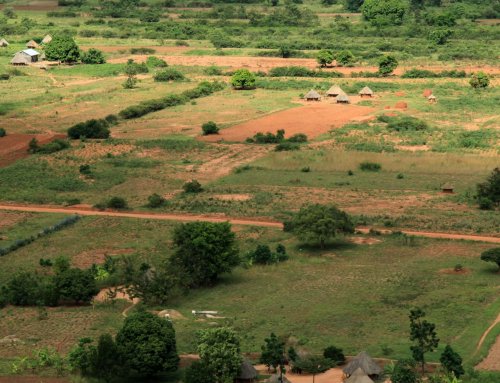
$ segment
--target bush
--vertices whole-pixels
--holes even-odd
[[[164,197],[163,197],[158,194],[154,193],[148,197],[148,202],[147,206],[151,208],[156,208],[160,207],[164,205],[166,201]]]
[[[6,73],[2,74],[0,74],[0,80],[5,80],[5,81],[10,79],[10,74]]]
[[[489,76],[483,72],[480,71],[472,75],[472,76],[469,82],[471,86],[475,89],[487,88],[489,86],[490,80]]]
[[[497,248],[492,248],[483,252],[481,255],[481,260],[485,261],[486,262],[491,262],[496,263],[499,268],[500,268],[500,247],[495,247]]]
[[[146,65],[148,66],[155,67],[159,67],[163,68],[168,66],[168,65],[165,60],[159,58],[154,56],[148,56],[146,60]]]
[[[204,135],[217,134],[219,131],[219,129],[215,122],[211,121],[208,121],[202,125],[202,130]]]
[[[323,356],[326,358],[331,360],[337,364],[341,364],[345,362],[345,355],[343,354],[343,350],[337,347],[333,346],[328,346],[330,347],[325,348],[323,352]]]
[[[215,65],[212,65],[207,67],[202,71],[207,75],[214,76],[219,76],[223,74],[223,72],[221,68]]]
[[[287,141],[289,142],[296,143],[304,143],[308,141],[307,135],[306,135],[302,133],[297,133],[290,137],[289,137]]]
[[[380,164],[372,162],[364,161],[366,162],[362,162],[359,166],[359,169],[363,171],[367,171],[376,172],[380,171],[382,167]]]
[[[0,137],[5,137],[7,134],[5,129],[4,128],[0,128]]]
[[[246,69],[238,69],[233,75],[231,81],[232,86],[236,89],[253,89],[255,86],[255,75],[248,70]]]
[[[86,138],[91,139],[104,139],[109,137],[110,133],[109,124],[106,120],[102,119],[96,120],[97,119],[92,119],[85,122],[79,123],[68,129],[68,137],[74,139]]]
[[[423,121],[414,117],[408,116],[395,117],[385,116],[380,116],[378,119],[379,121],[388,123],[387,128],[390,130],[394,130],[400,132],[417,131],[421,131],[426,130],[429,128],[426,122]]]
[[[351,51],[347,50],[343,50],[339,52],[338,52],[336,56],[336,59],[338,63],[344,66],[349,66],[353,64],[356,60],[354,56]]]
[[[407,10],[407,2],[400,0],[365,0],[361,8],[362,13],[365,19],[371,22],[371,24],[376,26],[397,25],[401,25],[403,21],[403,18]]]
[[[382,57],[379,62],[379,73],[383,76],[387,76],[391,74],[397,67],[398,66],[398,62],[396,58],[392,56],[388,55]]]
[[[59,61],[67,63],[71,63],[76,62],[80,59],[80,52],[79,48],[72,37],[68,35],[57,35],[53,37],[52,41],[45,46],[45,52],[47,60],[54,61]]]
[[[84,165],[80,165],[79,169],[79,173],[85,175],[90,175],[91,173],[91,168],[89,164],[82,164]]]
[[[286,248],[283,245],[279,244],[276,249],[276,252],[273,253],[268,245],[258,245],[254,251],[250,252],[248,256],[252,261],[253,263],[260,264],[272,264],[284,261],[288,259],[288,256],[286,252]]]
[[[70,143],[68,141],[60,139],[55,139],[55,140],[44,145],[38,147],[36,150],[37,153],[46,154],[48,154],[56,152],[70,147]]]
[[[116,196],[114,196],[107,201],[106,205],[108,208],[115,209],[126,209],[128,206],[127,202],[124,198]]]
[[[489,208],[497,207],[500,206],[500,168],[495,168],[485,182],[481,183],[477,185],[477,200],[484,205],[492,204]]]
[[[254,135],[253,139],[246,140],[249,142],[253,142],[261,144],[274,143],[279,143],[283,141],[284,141],[285,130],[278,130],[276,134],[273,134],[269,132],[265,133],[260,133],[260,132]]]
[[[275,151],[279,152],[280,151],[287,151],[300,150],[300,145],[297,143],[285,141],[280,143],[275,147]]]
[[[130,51],[131,54],[145,55],[146,54],[153,54],[156,52],[155,49],[142,47],[138,47],[140,48],[131,48]]]
[[[103,52],[99,50],[92,48],[85,52],[83,53],[81,59],[82,63],[87,64],[104,64],[106,61]]]
[[[183,189],[185,193],[199,193],[203,191],[203,189],[200,183],[196,180],[192,180],[187,182],[183,185]]]
[[[154,81],[159,82],[173,81],[177,81],[184,80],[185,76],[179,71],[173,68],[168,68],[156,73],[154,76]]]

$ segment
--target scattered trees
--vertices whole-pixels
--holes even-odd
[[[409,314],[410,324],[410,340],[415,343],[410,347],[414,360],[420,364],[422,369],[422,373],[425,373],[425,353],[434,351],[438,347],[439,341],[435,329],[435,325],[424,319],[425,315],[425,312],[419,308],[411,309]]]
[[[290,221],[285,222],[285,231],[291,231],[297,235],[302,239],[306,241],[318,242],[323,249],[327,241],[339,234],[349,234],[354,232],[354,224],[348,214],[332,205],[311,204],[301,208],[298,213],[295,214]]]
[[[272,368],[275,372],[279,366],[281,371],[284,369],[285,361],[285,343],[278,339],[278,337],[272,332],[269,337],[265,339],[265,344],[261,347],[262,353],[261,351],[260,362],[266,365],[269,369]]]
[[[325,67],[329,65],[333,62],[334,58],[333,52],[330,50],[326,50],[324,49],[319,51],[316,57],[318,63],[321,67]]]
[[[69,138],[74,139],[86,138],[91,139],[104,139],[109,137],[110,133],[109,127],[109,123],[104,119],[93,119],[77,124],[68,129],[67,133]]]
[[[80,52],[79,48],[72,37],[68,35],[64,35],[60,34],[53,37],[52,41],[45,46],[45,53],[48,60],[65,62],[66,63],[72,63],[77,62],[80,58]]]
[[[472,88],[477,89],[486,88],[489,86],[490,80],[489,76],[485,73],[481,71],[478,72],[473,74],[469,82]]]
[[[259,264],[271,264],[280,262],[284,261],[288,259],[288,255],[286,253],[286,248],[282,244],[278,244],[276,248],[276,252],[272,252],[268,245],[258,245],[256,249],[249,253],[249,257],[252,262]]]
[[[196,180],[192,180],[187,182],[183,185],[183,189],[185,193],[199,193],[203,191],[202,185]]]
[[[457,378],[460,378],[465,372],[462,363],[462,359],[460,355],[452,349],[451,345],[447,345],[444,350],[439,359],[443,367],[447,373],[452,374]]]
[[[246,69],[239,69],[232,75],[231,82],[232,86],[236,89],[253,89],[255,86],[256,79],[253,73]]]
[[[491,262],[496,263],[500,270],[500,247],[495,247],[497,248],[492,248],[485,251],[481,254],[481,260],[485,261],[486,262]]]
[[[5,129],[4,128],[0,128],[0,138],[3,137],[5,137],[7,134]]]
[[[383,76],[387,76],[391,74],[396,69],[398,65],[398,61],[395,57],[390,55],[386,55],[381,58],[379,62],[379,73]]]
[[[202,130],[204,135],[216,134],[219,132],[219,128],[216,123],[212,121],[208,121],[202,125]]]
[[[87,64],[104,64],[106,61],[103,52],[99,50],[94,48],[90,48],[87,52],[83,52],[81,56],[81,59],[82,63]]]

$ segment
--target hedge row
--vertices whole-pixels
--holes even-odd
[[[22,239],[17,240],[9,246],[4,248],[0,248],[0,256],[6,255],[20,248],[28,245],[34,242],[35,240],[61,230],[66,227],[71,225],[77,222],[81,217],[78,215],[74,215],[67,217],[52,226],[45,228],[37,233],[36,235],[32,236]]]

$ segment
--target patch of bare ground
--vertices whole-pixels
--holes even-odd
[[[416,152],[419,151],[429,151],[431,148],[427,145],[416,145],[412,146],[408,145],[396,145],[395,148],[402,151]]]
[[[104,263],[107,256],[114,256],[130,254],[134,253],[135,249],[98,249],[94,250],[90,250],[82,252],[78,254],[72,258],[72,262],[73,266],[79,268],[84,269],[88,268],[94,264],[98,265]]]
[[[118,299],[125,300],[134,304],[136,304],[139,302],[139,298],[132,298],[127,292],[125,286],[119,286],[117,287],[111,287],[102,289],[94,298],[94,302],[107,302]]]
[[[91,160],[100,158],[105,156],[109,154],[116,156],[129,153],[135,150],[137,148],[133,145],[125,144],[109,145],[96,142],[85,142],[82,146],[78,148],[73,151],[72,155],[81,159],[87,160]]]
[[[498,336],[495,342],[489,351],[487,357],[482,360],[476,367],[476,369],[495,371],[500,371],[500,336]],[[500,324],[500,313],[495,320],[490,326],[483,334],[477,346],[477,350],[479,350],[487,336],[491,331],[494,327]]]
[[[20,222],[25,221],[34,215],[30,213],[21,213],[9,212],[3,211],[5,212],[0,212],[0,229],[4,229],[15,225]],[[2,236],[0,234],[0,240],[2,240]]]
[[[172,309],[164,309],[166,310],[157,311],[153,311],[151,312],[163,318],[168,318],[174,320],[182,320],[186,319],[179,311]]]
[[[360,245],[373,245],[381,242],[381,240],[379,239],[368,237],[350,237],[349,240],[353,243]]]
[[[49,133],[41,134],[21,134],[13,133],[0,138],[0,167],[6,166],[14,162],[19,159],[24,158],[29,156],[28,149],[29,143],[33,138],[37,139],[39,145],[42,145],[52,141],[57,138],[64,138],[65,135]]]
[[[223,201],[247,201],[251,199],[253,195],[247,194],[216,194],[212,197]]]

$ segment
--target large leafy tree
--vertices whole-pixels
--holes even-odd
[[[339,234],[346,234],[353,233],[355,228],[354,224],[349,215],[343,211],[332,205],[311,204],[301,208],[298,213],[295,214],[290,221],[285,222],[285,231],[291,231],[299,236],[302,240],[309,241],[318,242],[323,249],[327,241]]]
[[[495,247],[497,248],[492,248],[485,251],[481,254],[481,260],[488,262],[492,262],[497,264],[500,270],[500,247]]]
[[[322,373],[328,370],[333,367],[334,363],[329,359],[322,356],[312,355],[303,358],[299,358],[294,364],[294,367],[297,368],[303,372],[313,375],[313,383],[316,374]]]
[[[458,353],[454,351],[450,345],[447,345],[444,350],[440,357],[440,361],[444,369],[449,373],[453,373],[455,377],[459,378],[461,376],[465,373],[462,363],[462,357]]]
[[[410,340],[415,343],[410,347],[414,360],[420,364],[422,369],[422,373],[425,373],[425,353],[434,351],[438,347],[439,343],[435,329],[435,325],[424,319],[425,315],[425,312],[419,308],[411,309],[409,314],[410,324]]]
[[[87,303],[99,292],[95,279],[90,270],[83,270],[76,268],[71,268],[55,275],[54,280],[55,287],[62,299],[71,301]]]
[[[255,86],[256,79],[253,73],[246,69],[238,69],[233,75],[231,79],[231,83],[234,88],[239,89],[253,89]]]
[[[365,0],[361,8],[362,13],[365,19],[376,26],[397,25],[402,25],[403,19],[408,7],[408,3],[403,0]]]
[[[176,227],[174,231],[173,239],[176,249],[175,253],[170,259],[171,266],[176,269],[181,277],[181,282],[188,287],[195,287],[213,285],[222,273],[227,273],[231,271],[233,267],[237,266],[240,262],[234,234],[229,223],[191,222]]]
[[[345,0],[345,7],[348,11],[355,12],[359,12],[360,8],[362,5],[364,1],[365,0]]]
[[[284,367],[285,357],[285,343],[280,340],[274,333],[271,333],[269,337],[264,340],[265,344],[261,348],[262,352],[261,353],[260,362],[264,364],[269,368],[272,368],[275,372],[278,367]]]
[[[419,380],[415,369],[415,361],[411,360],[401,360],[397,362],[391,375],[391,381],[394,383],[415,383]]]
[[[396,69],[398,65],[398,61],[397,60],[394,56],[388,55],[387,56],[383,56],[379,61],[379,73],[384,76],[388,76],[389,75]]]
[[[492,172],[485,182],[481,183],[477,185],[477,197],[480,204],[484,201],[486,201],[488,206],[493,207],[493,206],[497,207],[500,206],[500,167],[496,167]]]
[[[334,58],[332,51],[324,49],[319,51],[316,58],[318,63],[321,67],[325,67],[333,62]]]
[[[66,63],[70,63],[77,62],[80,58],[80,51],[78,46],[72,37],[68,35],[55,35],[52,40],[45,48],[45,53],[48,60],[65,62]]]
[[[210,377],[212,383],[223,383],[232,382],[240,371],[242,361],[239,338],[232,328],[223,327],[221,328],[209,329],[200,331],[199,336],[198,351],[201,361]]]
[[[175,331],[171,322],[165,319],[144,311],[140,311],[126,318],[123,326],[118,333],[116,337],[116,345],[122,361],[122,366],[140,377],[149,377],[166,372],[176,371],[178,367],[179,359],[177,352],[176,345]]]

